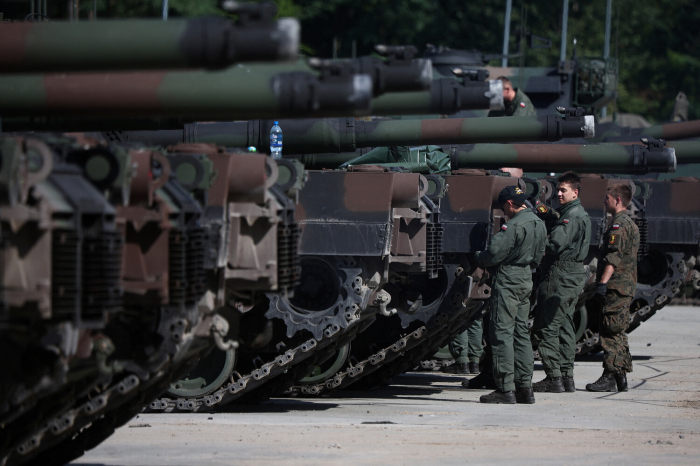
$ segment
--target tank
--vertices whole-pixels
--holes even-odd
[[[4,464],[68,462],[107,437],[169,387],[173,377],[187,373],[214,345],[224,352],[235,351],[240,327],[235,312],[248,311],[255,296],[266,299],[265,292],[288,294],[298,276],[294,216],[295,196],[302,183],[301,172],[293,162],[285,162],[285,180],[278,180],[280,171],[270,159],[256,154],[228,154],[222,149],[207,147],[175,147],[169,152],[144,146],[105,144],[84,137],[44,136],[1,138],[2,160],[0,183],[2,195],[3,280],[0,289],[3,319],[14,324],[2,332],[3,347],[8,355],[2,367],[7,375],[0,386],[0,412],[5,430],[0,455]],[[246,247],[259,241],[258,249]]]
[[[299,22],[293,18],[273,19],[278,9],[272,3],[251,4],[239,3],[230,12],[239,15],[236,21],[221,17],[209,17],[185,19],[174,18],[167,21],[153,19],[131,20],[110,20],[71,22],[54,21],[44,22],[4,23],[0,25],[0,67],[4,73],[33,73],[163,69],[203,68],[218,69],[241,62],[295,60],[298,54],[300,31]]]
[[[334,162],[336,168],[341,162],[349,170],[361,170],[373,165],[396,171],[417,171],[425,174],[429,187],[423,201],[430,199],[437,206],[425,234],[433,242],[440,245],[436,260],[427,255],[426,262],[433,263],[433,278],[426,271],[424,279],[432,284],[427,289],[441,289],[439,277],[462,277],[460,281],[448,281],[443,285],[452,291],[437,299],[443,302],[438,306],[423,306],[413,315],[408,304],[414,302],[404,296],[425,289],[418,286],[420,273],[415,272],[402,294],[399,280],[391,280],[381,288],[389,293],[388,310],[395,306],[399,318],[378,313],[377,322],[355,338],[348,349],[338,352],[336,358],[315,369],[309,376],[299,380],[295,388],[301,393],[318,394],[362,380],[360,386],[368,387],[387,382],[393,377],[420,364],[421,359],[431,354],[458,332],[472,318],[486,311],[490,289],[480,270],[470,265],[473,252],[484,249],[491,234],[495,233],[505,219],[495,204],[496,196],[505,185],[517,183],[534,197],[540,192],[540,182],[535,179],[517,179],[497,171],[491,172],[473,168],[482,166],[483,159],[476,160],[474,164],[452,158],[457,164],[450,166],[450,155],[433,146],[409,149],[401,147],[379,148],[351,161],[349,155],[342,161],[338,155],[301,157],[302,162],[317,161],[306,168],[332,168],[332,163],[320,164],[324,157]],[[301,254],[318,253],[323,244],[322,237],[343,238],[335,230],[337,220],[329,221],[312,214],[309,221],[301,220],[302,228]],[[644,149],[666,162],[657,166],[653,161],[654,157],[646,157],[652,166],[641,170],[671,171],[675,166],[673,151],[652,146]],[[387,341],[388,334],[405,335],[419,323],[425,325],[424,336],[407,338],[403,357],[397,358],[391,350],[393,344],[404,345],[399,341]],[[624,157],[617,158],[618,170],[628,169],[633,148],[607,144],[610,155],[624,153]],[[511,161],[512,146],[495,144],[489,153],[502,156],[501,163]],[[550,158],[548,168],[565,166],[565,159]],[[434,275],[434,271],[451,263],[452,273]],[[441,313],[448,315],[442,324],[435,323]],[[471,290],[463,289],[465,281],[472,281]],[[377,358],[390,357],[393,361],[382,362]],[[302,201],[301,206],[304,212],[311,210]],[[332,205],[328,209],[337,212],[339,208]],[[406,329],[398,321],[410,323]],[[323,203],[331,203],[326,195]],[[568,146],[550,145],[555,148]],[[462,297],[458,303],[455,296]],[[347,240],[335,244],[346,244]]]
[[[278,121],[284,133],[284,154],[299,154],[352,152],[356,149],[402,145],[450,144],[539,141],[557,141],[563,138],[591,138],[595,133],[593,117],[582,115],[578,109],[561,109],[558,114],[535,117],[519,117],[504,119],[485,118],[457,119],[378,120],[366,121],[349,118],[327,119],[299,119]],[[240,122],[194,123],[181,130],[141,131],[122,131],[105,133],[104,137],[118,140],[143,142],[164,145],[180,142],[207,142],[229,147],[255,147],[262,152],[267,151],[269,130],[272,126],[272,121],[249,120]]]

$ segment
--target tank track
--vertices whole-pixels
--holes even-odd
[[[203,412],[217,410],[232,402],[259,402],[283,392],[292,384],[294,379],[303,377],[315,363],[336,350],[340,343],[345,344],[353,339],[363,324],[373,319],[376,309],[367,307],[370,291],[363,283],[362,268],[354,259],[345,257],[334,262],[333,266],[342,274],[340,287],[343,293],[323,312],[307,313],[296,310],[287,299],[275,294],[268,293],[269,305],[265,315],[268,320],[277,319],[284,322],[288,339],[301,332],[311,333],[312,337],[272,359],[257,364],[257,368],[248,373],[241,375],[234,370],[226,383],[209,394],[195,397],[184,397],[162,396],[149,404],[145,412]],[[285,342],[280,341],[278,348]]]
[[[342,389],[359,382],[361,388],[370,388],[381,384],[393,377],[398,370],[402,372],[410,369],[436,345],[435,340],[446,341],[442,334],[455,326],[461,328],[476,309],[465,305],[465,296],[469,295],[473,280],[464,273],[465,279],[449,282],[460,285],[451,287],[441,306],[430,306],[433,315],[424,312],[421,320],[410,318],[411,324],[392,344],[383,347],[359,362],[350,361],[342,371],[338,372],[324,381],[313,384],[296,384],[287,393],[314,396],[328,393],[333,390]],[[374,325],[383,325],[382,320],[378,319]]]
[[[317,358],[328,351],[334,351],[338,340],[347,335],[352,335],[356,332],[355,328],[361,319],[355,316],[341,335],[339,325],[330,325],[324,330],[321,338],[311,338],[267,362],[249,373],[235,377],[233,373],[228,382],[212,393],[204,396],[183,398],[160,397],[149,404],[145,412],[203,412],[216,410],[248,394],[252,400],[250,393],[293,368],[295,375],[301,363],[313,364]],[[280,390],[275,383],[275,388],[271,390],[265,390],[270,396]],[[258,401],[264,400],[267,396],[259,396]]]
[[[172,380],[187,372],[212,345],[208,339],[194,338],[170,356],[155,358],[149,368],[138,367],[134,364],[125,363],[124,377],[102,377],[88,388],[82,390],[83,395],[76,396],[76,387],[82,380],[70,387],[63,388],[49,399],[44,399],[22,410],[31,415],[34,426],[29,433],[24,433],[15,439],[8,435],[0,455],[0,465],[12,466],[31,462],[35,464],[62,465],[78,457],[110,436],[116,428],[127,422],[135,415],[152,399],[158,396]],[[60,407],[55,406],[62,392],[66,401]],[[163,344],[161,350],[171,345]],[[76,405],[75,399],[83,400]]]

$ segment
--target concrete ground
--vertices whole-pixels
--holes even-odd
[[[600,355],[576,362],[576,394],[538,394],[535,405],[485,405],[478,402],[479,396],[489,391],[470,391],[460,388],[461,376],[420,372],[406,374],[396,379],[394,385],[369,391],[342,391],[332,398],[280,398],[260,405],[234,408],[225,413],[183,414],[142,414],[73,464],[129,465],[320,464],[351,464],[356,465],[393,464],[540,464],[700,464],[700,307],[666,307],[630,335],[631,352],[634,358],[634,372],[629,375],[630,392],[597,394],[584,391],[585,384],[596,380],[602,371]],[[534,381],[545,376],[537,364]]]

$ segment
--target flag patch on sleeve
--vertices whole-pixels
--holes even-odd
[[[618,224],[613,224],[612,227],[613,230],[618,230],[620,227],[620,225]]]
[[[506,229],[507,231],[507,224],[506,226],[505,224],[501,226],[501,230],[505,231]]]
[[[564,224],[568,224],[569,222],[569,220],[567,219],[563,219],[562,222]]]
[[[521,101],[520,106],[524,108],[526,105],[523,101],[522,103]]]

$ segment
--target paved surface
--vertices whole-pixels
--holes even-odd
[[[222,414],[143,414],[118,431],[112,437],[73,464],[135,465],[282,464],[441,464],[502,464],[508,460],[518,464],[700,464],[700,307],[666,307],[629,336],[635,371],[628,376],[631,387],[628,393],[596,394],[584,391],[585,384],[596,380],[602,371],[599,355],[576,363],[576,394],[538,394],[535,405],[482,405],[477,398],[488,391],[469,391],[459,388],[464,377],[436,373],[410,373],[397,378],[394,385],[370,391],[344,391],[334,398],[306,399],[301,398],[277,399],[257,406],[239,407]],[[536,365],[535,381],[545,377],[540,365]]]

